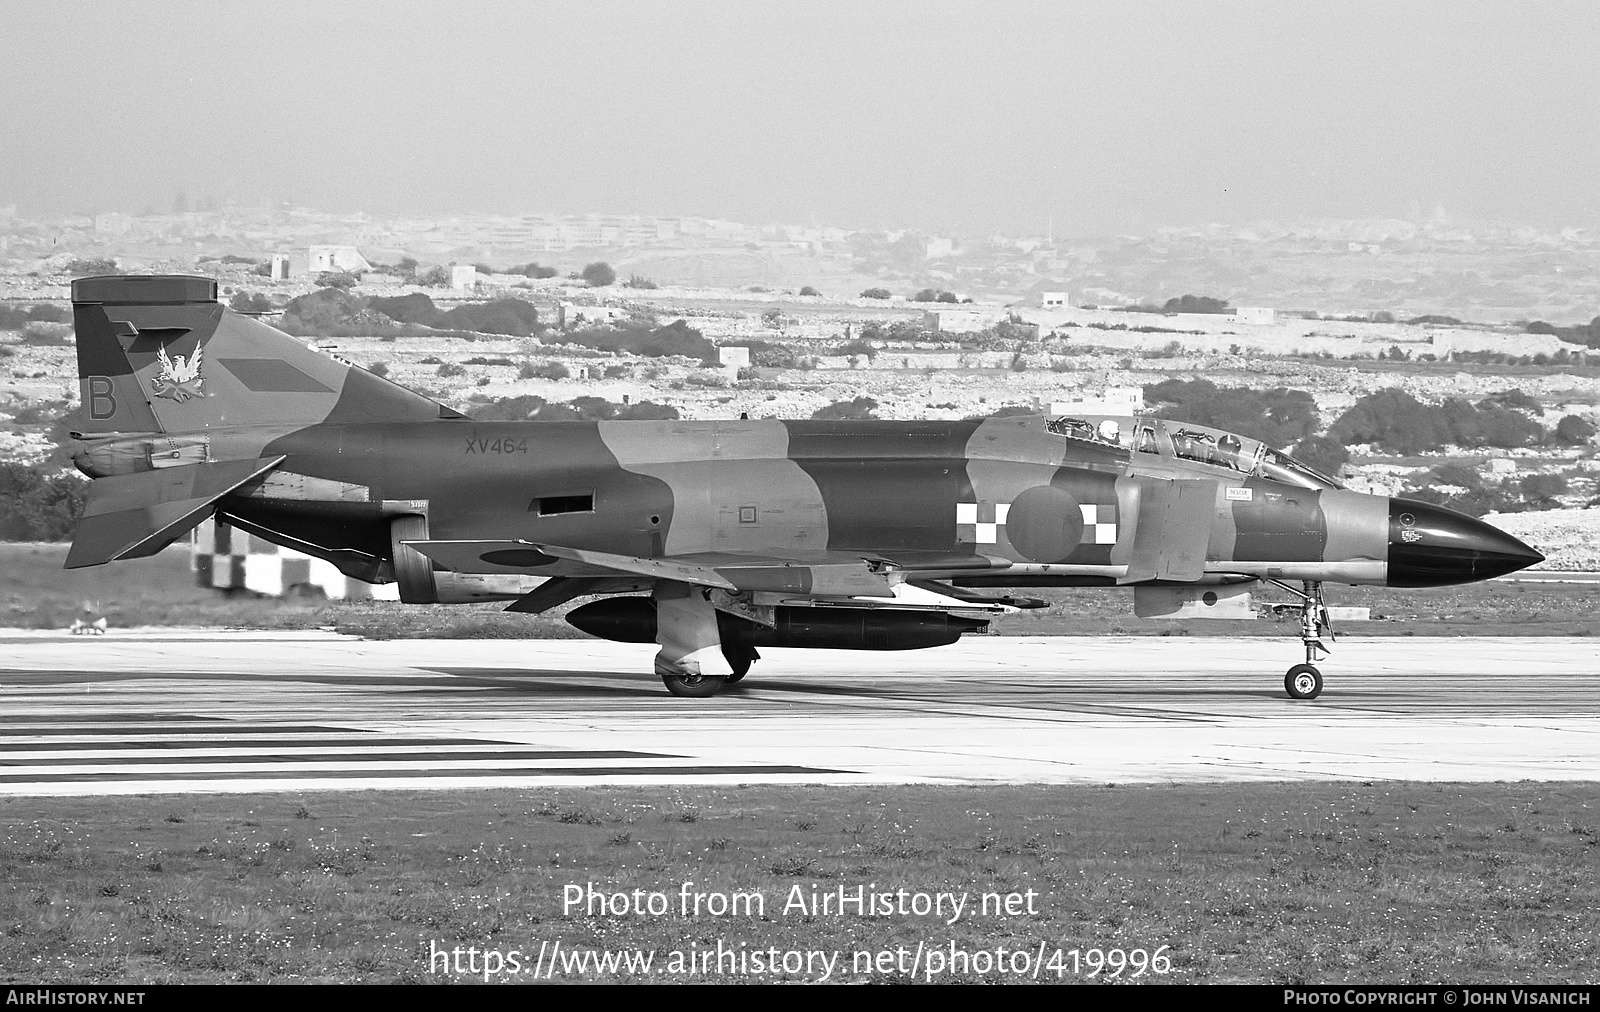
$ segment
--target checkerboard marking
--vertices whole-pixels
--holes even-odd
[[[1005,525],[1011,504],[962,502],[956,504],[957,537],[959,541],[988,545],[998,543],[1000,530]],[[1112,545],[1116,543],[1117,531],[1114,506],[1107,504],[1080,505],[1084,528],[1079,544]]]

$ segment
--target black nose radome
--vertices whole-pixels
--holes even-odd
[[[1483,580],[1517,571],[1542,561],[1545,557],[1516,538],[1479,520],[1438,505],[1395,497],[1390,501],[1387,585],[1395,587],[1427,587],[1444,586]]]

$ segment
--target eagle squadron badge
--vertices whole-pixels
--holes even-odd
[[[205,397],[201,389],[203,380],[200,375],[201,349],[197,346],[193,354],[186,359],[181,354],[174,359],[169,358],[164,347],[158,349],[158,359],[161,369],[157,377],[151,380],[154,396],[167,398],[182,403],[193,397]]]

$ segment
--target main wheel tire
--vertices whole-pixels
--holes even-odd
[[[725,684],[730,685],[738,683],[747,675],[755,661],[760,659],[760,655],[754,648],[736,649],[731,649],[725,644],[723,650],[724,657],[728,660],[733,672],[723,680]]]
[[[1284,685],[1287,693],[1293,699],[1315,699],[1323,689],[1323,679],[1321,673],[1315,666],[1308,664],[1300,664],[1293,667],[1287,672]]]
[[[716,676],[665,674],[661,677],[669,692],[675,696],[691,698],[710,698],[720,691],[727,679]]]

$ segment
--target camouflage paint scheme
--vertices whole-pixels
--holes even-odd
[[[67,566],[78,567],[152,554],[214,512],[251,533],[329,560],[350,575],[373,582],[399,581],[404,601],[449,600],[452,574],[537,574],[556,578],[511,607],[536,612],[582,595],[650,591],[655,614],[613,609],[602,616],[626,639],[629,621],[656,625],[657,668],[667,679],[741,677],[756,652],[729,639],[838,646],[802,608],[836,608],[865,623],[862,645],[918,646],[983,628],[979,615],[1014,608],[1014,599],[985,597],[964,586],[1139,585],[1213,588],[1259,579],[1421,586],[1480,579],[1537,562],[1537,552],[1475,520],[1426,504],[1353,493],[1269,448],[1215,430],[1152,419],[1008,417],[968,421],[814,421],[478,422],[222,307],[210,278],[153,276],[85,279],[73,284],[80,373],[87,422],[74,460],[95,482]]]

